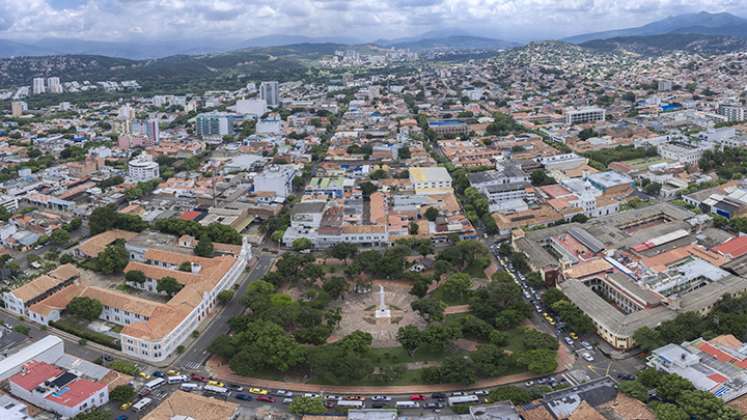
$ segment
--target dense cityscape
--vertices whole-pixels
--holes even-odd
[[[747,417],[747,43],[747,21],[734,15],[704,13],[680,16],[681,22],[704,21],[702,33],[688,26],[679,33],[669,17],[666,32],[624,30],[580,35],[573,39],[516,43],[462,35],[359,44],[301,42],[211,53],[148,58],[77,54],[12,54],[0,59],[0,394],[1,419],[270,419],[391,420],[417,417],[454,420],[521,419],[727,420]]]

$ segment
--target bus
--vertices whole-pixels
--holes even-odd
[[[180,385],[180,390],[187,392],[191,392],[200,389],[200,385],[192,383],[184,383]]]
[[[167,378],[168,384],[172,384],[188,382],[189,378],[185,375],[178,375],[174,376],[170,376]]]
[[[397,401],[396,404],[396,408],[419,408],[420,406],[418,402],[414,401]]]
[[[139,412],[143,410],[152,403],[152,399],[146,397],[142,399],[135,403],[132,407],[133,411],[138,412]]]
[[[364,402],[359,400],[338,400],[336,404],[337,407],[352,408],[354,408],[359,409],[364,407]]]
[[[166,379],[162,378],[159,377],[152,380],[145,384],[144,387],[150,391],[152,391],[162,386],[167,383]]]
[[[206,392],[218,395],[225,395],[229,392],[227,388],[210,385],[206,385],[203,387],[203,391]]]
[[[455,406],[463,404],[478,403],[480,399],[475,395],[465,395],[461,396],[455,396],[449,397],[447,401],[449,406]]]

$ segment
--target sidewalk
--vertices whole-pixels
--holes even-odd
[[[300,383],[292,383],[258,378],[246,377],[234,374],[227,365],[219,357],[212,356],[206,363],[207,370],[215,379],[229,383],[273,389],[283,389],[298,392],[354,394],[369,395],[381,394],[394,395],[401,394],[445,392],[491,388],[503,385],[513,384],[548,376],[547,374],[539,375],[528,373],[510,375],[493,378],[482,379],[470,385],[454,384],[414,385],[392,386],[337,386]],[[557,359],[558,367],[553,374],[565,373],[573,363],[575,359],[565,346],[560,346]]]

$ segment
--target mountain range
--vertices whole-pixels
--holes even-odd
[[[0,57],[71,55],[97,55],[133,59],[145,59],[160,58],[172,55],[184,55],[220,53],[250,48],[263,48],[304,44],[339,44],[342,48],[369,45],[384,47],[406,48],[417,51],[448,48],[455,49],[501,49],[518,45],[518,44],[491,38],[475,36],[461,31],[447,29],[425,33],[414,37],[385,40],[379,40],[372,43],[365,43],[355,38],[327,37],[310,37],[298,35],[269,35],[246,40],[214,39],[192,39],[165,41],[139,40],[118,42],[49,38],[37,40],[21,41],[0,39]]]
[[[729,13],[718,13],[698,12],[700,13],[685,14],[674,16],[638,27],[577,35],[562,39],[563,41],[580,44],[588,41],[627,37],[638,37],[668,34],[695,34],[725,36],[741,38],[747,38],[747,20]]]

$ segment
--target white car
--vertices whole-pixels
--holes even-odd
[[[474,391],[473,394],[480,396],[487,395],[490,393],[486,390],[477,390],[479,391]]]
[[[593,350],[593,347],[589,342],[585,341],[580,342],[581,346],[588,350]]]
[[[320,395],[315,393],[305,393],[303,396],[307,398],[320,398]]]
[[[595,360],[593,356],[589,353],[588,352],[584,352],[583,354],[582,352],[582,356],[586,361],[590,362],[592,362]]]
[[[384,395],[376,395],[371,397],[371,400],[376,401],[390,401],[391,399],[391,397]]]
[[[564,336],[564,340],[569,346],[573,346],[574,341],[571,338],[566,336],[565,338]]]

